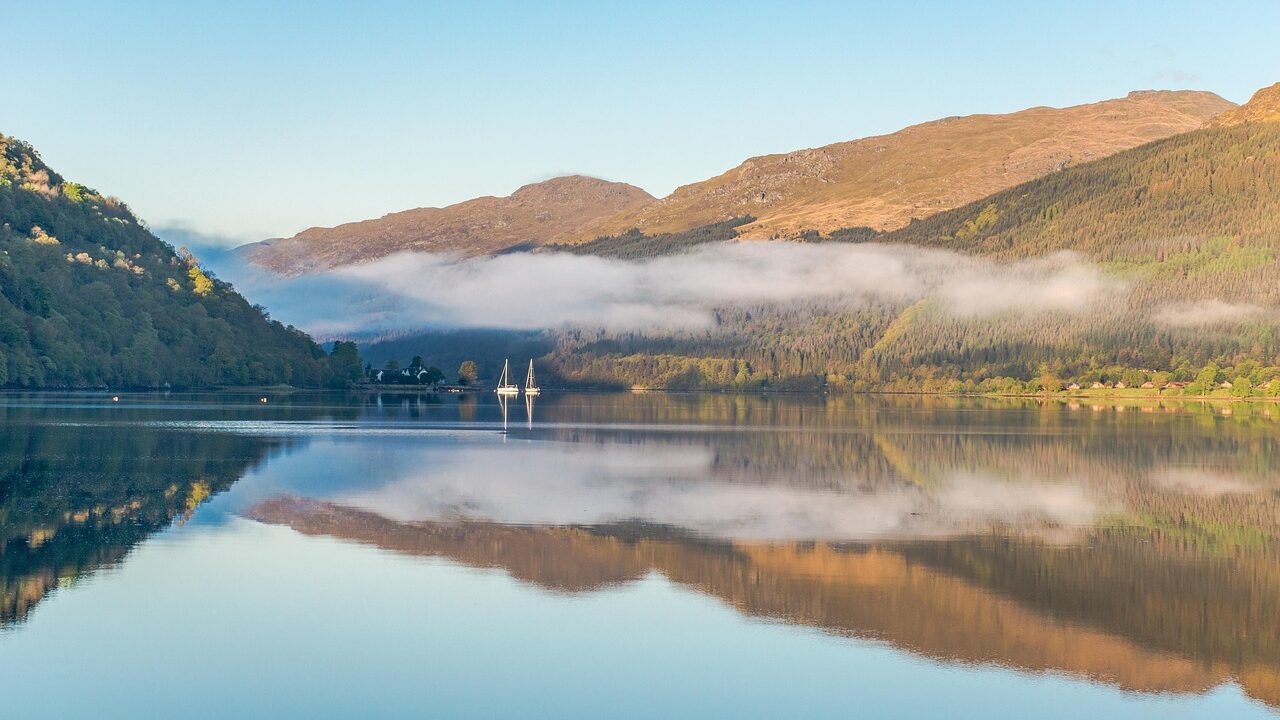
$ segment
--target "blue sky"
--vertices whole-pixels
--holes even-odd
[[[632,182],[657,195],[726,170],[747,157],[887,132],[936,117],[1088,102],[1147,88],[1204,88],[1241,103],[1257,88],[1280,80],[1280,2],[899,2],[656,2],[617,4],[584,2],[470,3],[402,2],[62,2],[6,3],[6,28],[20,28],[5,57],[9,91],[0,95],[0,132],[30,140],[60,173],[127,200],[153,227],[181,225],[200,232],[245,241],[486,194],[507,194],[522,184],[573,171]]]

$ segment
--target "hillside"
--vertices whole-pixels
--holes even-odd
[[[706,244],[724,242],[738,238],[741,227],[752,222],[754,218],[745,216],[680,232],[646,234],[635,228],[616,236],[602,236],[585,243],[547,245],[548,250],[624,260],[637,260],[678,253]]]
[[[1168,266],[1178,252],[1202,251],[1211,238],[1230,237],[1236,244],[1274,249],[1280,236],[1280,123],[1215,127],[1179,135],[1090,164],[1058,172],[880,236],[878,241],[940,247],[1008,258],[1030,257],[1058,250],[1074,250],[1103,261],[1163,262]]]
[[[1008,262],[1029,260],[1068,250],[1124,285],[1123,293],[1085,314],[1065,312],[978,317],[957,316],[935,302],[870,305],[850,312],[826,308],[725,309],[714,341],[690,338],[664,343],[626,337],[593,345],[605,354],[625,357],[648,352],[699,358],[694,362],[669,361],[666,382],[688,382],[688,368],[698,368],[693,380],[705,383],[727,371],[706,357],[743,360],[768,376],[906,389],[957,389],[955,382],[977,383],[979,388],[1023,390],[998,379],[1009,378],[1039,389],[1047,376],[1087,387],[1096,382],[1194,381],[1208,365],[1210,382],[1258,386],[1279,376],[1280,334],[1274,310],[1280,307],[1280,123],[1255,123],[1193,131],[1043,177],[876,238],[881,243],[941,248]],[[564,349],[556,356],[566,366],[592,377],[611,366],[583,348]],[[636,372],[615,358],[615,372]],[[1280,390],[1278,381],[1267,392]]]
[[[1195,129],[1233,105],[1212,93],[1187,91],[1131,92],[1127,97],[1060,109],[1039,107],[1008,114],[953,117],[913,126],[894,133],[783,154],[754,157],[720,176],[681,187],[656,203],[637,206],[587,230],[578,240],[618,234],[635,227],[646,233],[676,232],[749,214],[758,220],[740,230],[745,237],[795,237],[807,229],[825,233],[846,226],[867,226],[886,231],[1057,170],[1097,159],[1158,139]]]
[[[374,220],[349,223],[330,228],[311,228],[289,238],[266,241],[247,246],[242,250],[252,263],[286,275],[298,275],[376,259],[401,251],[453,252],[468,255],[488,254],[551,242],[559,238],[578,234],[615,214],[653,201],[652,196],[637,187],[583,176],[564,176],[522,187],[508,197],[482,197],[441,208],[422,208],[390,214]]]
[[[205,273],[191,257],[184,258],[151,234],[122,202],[60,177],[26,143],[0,134],[0,387],[139,387],[290,383],[317,387],[333,379],[327,355],[303,333],[270,320],[226,284]]]

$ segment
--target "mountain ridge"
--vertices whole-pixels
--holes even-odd
[[[1206,91],[1135,91],[1122,98],[1062,108],[1039,106],[1013,113],[954,116],[910,126],[891,133],[780,154],[753,157],[716,177],[682,186],[661,200],[634,186],[579,176],[567,176],[525,186],[506,198],[482,197],[441,208],[419,208],[329,228],[310,228],[294,236],[245,246],[240,250],[250,262],[284,275],[299,275],[372,260],[403,250],[481,255],[551,244],[576,244],[638,230],[645,234],[678,233],[751,215],[754,220],[738,229],[743,238],[798,237],[807,232],[827,232],[857,224],[887,231],[1048,173],[1196,128],[1235,105]],[[571,191],[583,196],[576,199],[564,196]]]
[[[740,229],[745,238],[793,238],[807,229],[824,233],[850,225],[891,231],[923,216],[955,207],[1041,175],[1196,128],[1235,105],[1205,91],[1133,91],[1124,97],[1062,108],[1039,106],[1011,113],[953,116],[910,126],[895,132],[780,154],[753,157],[717,177],[680,187],[658,202],[621,215],[592,230],[595,235],[611,235],[636,227],[644,232],[676,232],[742,215],[754,215],[758,220]]]
[[[239,249],[250,261],[284,275],[295,275],[378,259],[397,252],[409,250],[477,255],[496,253],[549,242],[560,236],[574,233],[632,205],[650,202],[655,198],[636,186],[582,175],[569,175],[524,185],[506,197],[484,196],[442,207],[424,207],[388,214],[376,219],[351,222],[332,227],[312,227],[293,236],[247,245]]]

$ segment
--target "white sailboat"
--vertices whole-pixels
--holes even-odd
[[[510,382],[509,373],[509,361],[504,359],[504,366],[496,389],[496,393],[501,396],[513,396],[518,395],[520,391],[518,386]]]
[[[524,391],[527,396],[540,394],[540,389],[536,384],[534,373],[534,368],[532,358],[529,363],[528,371],[525,383]]]

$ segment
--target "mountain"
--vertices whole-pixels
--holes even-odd
[[[576,244],[607,236],[617,238],[601,248],[646,244],[633,235],[679,235],[695,229],[702,238],[719,233],[725,223],[735,223],[737,234],[748,238],[793,237],[851,226],[888,230],[1046,174],[1201,126],[1235,105],[1211,93],[1191,91],[1131,92],[1127,97],[1060,109],[1039,107],[1008,114],[953,117],[909,127],[895,133],[783,154],[756,157],[715,178],[682,187],[659,201],[637,187],[576,175],[524,186],[507,198],[483,197],[442,208],[420,208],[329,228],[311,228],[291,237],[247,245],[240,251],[252,263],[284,275],[297,275],[372,260],[406,250],[482,255],[549,244]]]
[[[875,238],[886,245],[945,249],[1002,262],[1030,262],[1064,251],[1121,287],[1109,301],[1084,312],[1019,313],[982,317],[951,313],[936,300],[870,304],[857,309],[725,308],[714,338],[661,342],[638,337],[583,344],[564,343],[555,355],[561,374],[595,376],[610,369],[624,383],[647,384],[640,367],[621,359],[648,353],[663,355],[667,373],[661,383],[712,384],[745,365],[769,382],[808,377],[813,384],[832,383],[903,389],[1039,389],[1047,375],[1087,387],[1096,382],[1196,381],[1210,368],[1197,393],[1214,389],[1205,385],[1231,381],[1238,393],[1271,381],[1270,394],[1279,390],[1280,325],[1276,321],[1280,300],[1280,123],[1248,123],[1193,131],[1042,177]]]
[[[564,176],[522,187],[507,197],[482,197],[441,208],[422,208],[390,214],[374,220],[349,223],[330,228],[311,228],[292,237],[248,245],[242,250],[250,262],[284,275],[295,275],[373,260],[401,251],[412,250],[473,255],[496,253],[551,242],[563,237],[577,235],[608,217],[654,201],[654,197],[634,186],[583,176]]]
[[[1207,125],[1211,127],[1218,127],[1229,126],[1253,122],[1280,122],[1280,82],[1257,91],[1247,104],[1229,110],[1210,120]]]
[[[1195,129],[1234,105],[1212,93],[1188,91],[1131,92],[1127,97],[1060,109],[1039,107],[1009,114],[954,117],[916,125],[891,134],[787,153],[752,158],[720,176],[681,187],[658,202],[637,206],[588,229],[578,240],[621,233],[634,227],[646,233],[677,232],[749,214],[757,219],[740,230],[746,238],[795,237],[807,229],[826,233],[841,227],[862,226],[888,231],[1056,170],[1097,159],[1158,139]]]
[[[235,385],[288,383],[318,387],[335,378],[325,352],[303,333],[270,320],[225,283],[205,272],[190,256],[183,257],[148,231],[123,202],[61,177],[47,166],[29,144],[0,134],[0,387],[131,387]]]
[[[707,331],[668,334],[550,331],[542,341],[554,348],[539,361],[550,383],[681,388],[768,387],[1026,392],[1060,384],[1187,382],[1200,395],[1227,381],[1235,387],[1218,393],[1280,393],[1280,191],[1280,122],[1217,123],[1052,173],[889,232],[832,232],[826,239],[880,245],[911,253],[954,251],[953,262],[1045,263],[1047,257],[1072,268],[1059,291],[1069,293],[1077,282],[1108,288],[1107,300],[1087,308],[971,315],[953,312],[939,296],[888,298],[842,306],[828,303],[768,303],[715,307],[715,326]],[[642,247],[646,256],[687,247],[687,235],[660,235],[612,239],[604,249]],[[437,336],[397,340],[402,352],[429,355]],[[1243,108],[1248,116],[1267,116],[1252,102]],[[477,353],[474,358],[487,368],[495,359]]]

